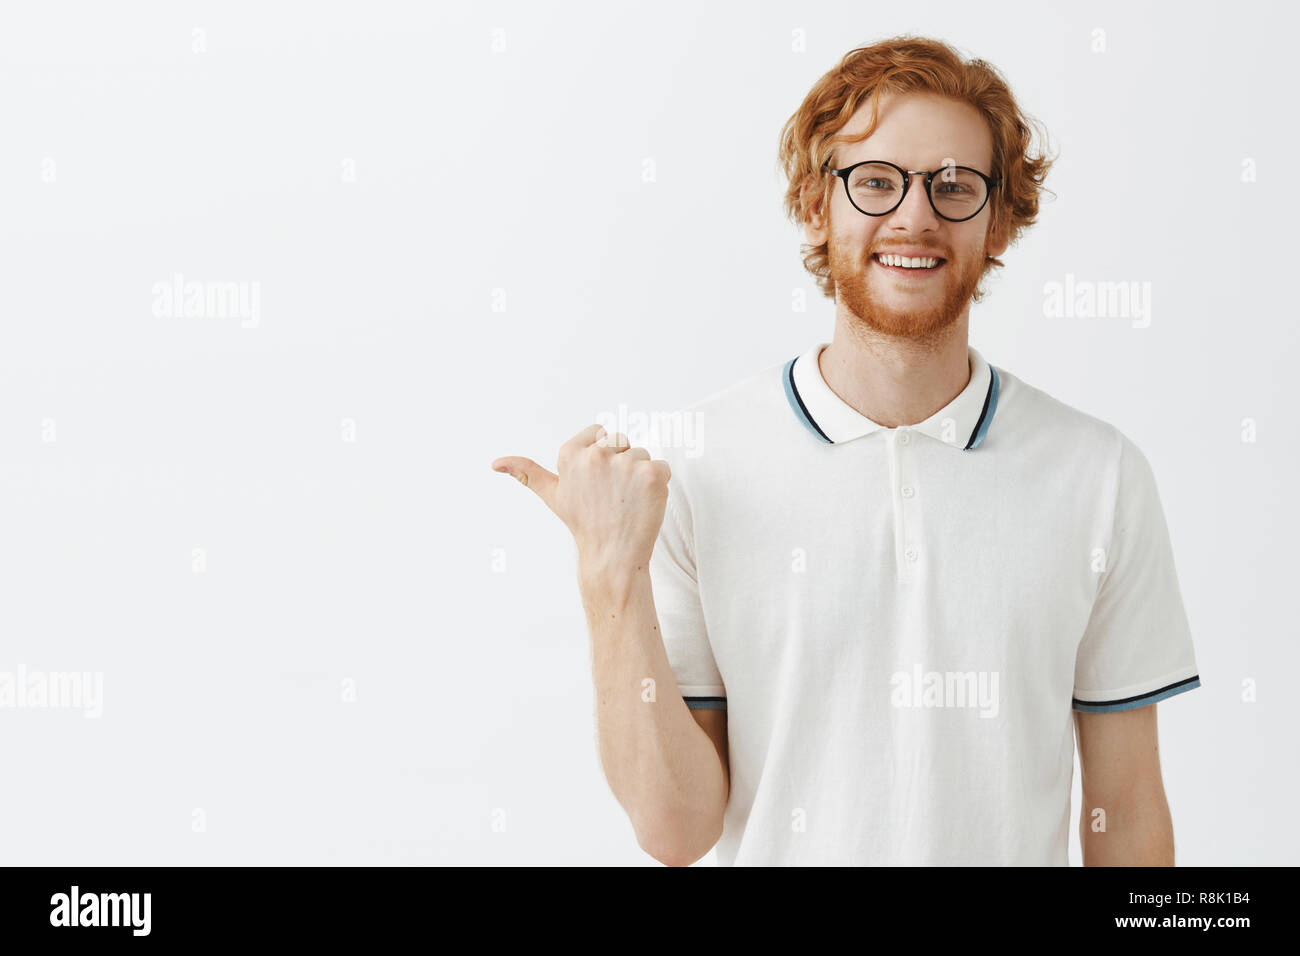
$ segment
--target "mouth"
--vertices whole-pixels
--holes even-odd
[[[920,278],[939,272],[945,265],[947,260],[941,257],[906,257],[885,253],[877,253],[872,255],[872,261],[880,268],[891,274]]]

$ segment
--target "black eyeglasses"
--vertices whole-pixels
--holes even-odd
[[[931,171],[910,171],[888,161],[863,161],[841,169],[829,169],[829,159],[822,168],[842,179],[850,202],[859,212],[871,216],[887,215],[899,207],[905,198],[913,175],[925,175],[926,190],[932,209],[944,220],[960,222],[973,218],[984,208],[994,187],[1000,185],[1001,178],[992,178],[970,167],[952,165]]]

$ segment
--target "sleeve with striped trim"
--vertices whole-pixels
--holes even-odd
[[[693,709],[726,709],[726,691],[708,639],[697,579],[693,541],[693,526],[689,507],[682,492],[678,471],[681,467],[680,458],[653,451],[654,456],[667,459],[674,471],[669,483],[669,497],[664,519],[649,564],[652,593],[668,660],[687,706]]]
[[[1142,707],[1200,686],[1191,633],[1178,584],[1170,536],[1152,470],[1146,457],[1130,439],[1118,432],[1119,444],[1111,537],[1104,551],[1100,584],[1088,624],[1077,649],[1072,709],[1089,713],[1123,711]]]

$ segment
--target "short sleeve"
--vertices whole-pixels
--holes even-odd
[[[1107,712],[1133,710],[1200,686],[1190,630],[1177,579],[1170,536],[1151,467],[1143,452],[1130,440],[1121,434],[1111,537],[1092,613],[1077,651],[1072,707],[1081,712]]]
[[[675,473],[669,482],[669,496],[663,523],[652,553],[649,569],[653,597],[662,637],[672,671],[688,707],[695,709],[726,709],[726,691],[708,639],[695,566],[693,532],[690,510],[681,492],[680,483]]]

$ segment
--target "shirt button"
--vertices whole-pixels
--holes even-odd
[[[912,498],[915,493],[913,486],[909,485],[904,485],[901,490],[901,493],[904,498]]]
[[[912,548],[908,548],[905,553],[906,558],[908,561],[915,562],[918,557],[918,553],[916,549]]]
[[[906,445],[910,443],[910,434],[906,431],[902,431],[899,435],[898,440],[900,444]]]

